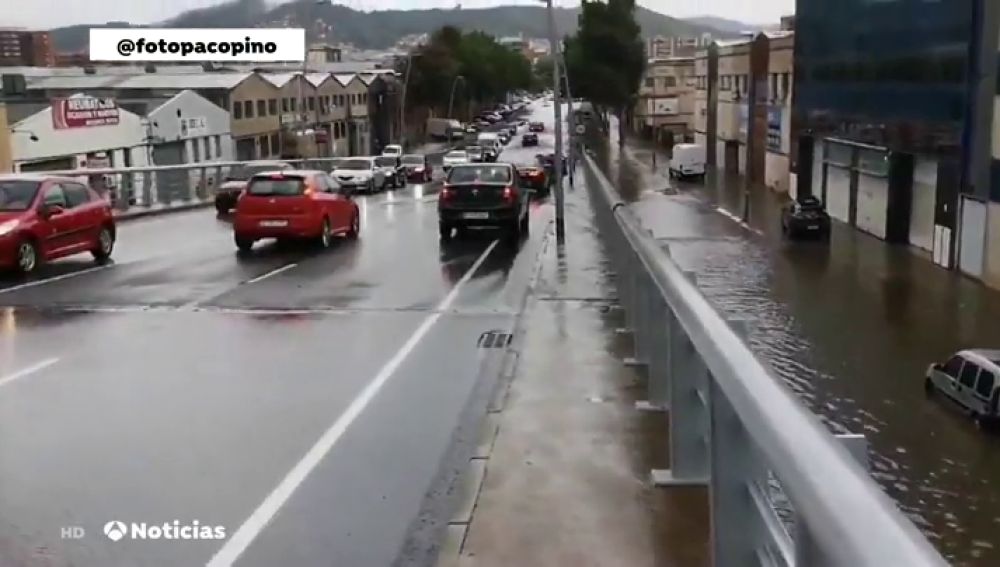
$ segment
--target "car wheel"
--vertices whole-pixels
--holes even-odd
[[[216,210],[218,215],[221,216],[228,214],[229,210],[230,210],[227,204],[220,200],[216,200],[215,205]]]
[[[38,267],[39,261],[39,253],[37,245],[31,239],[25,239],[18,244],[17,251],[17,262],[16,267],[18,272],[25,275],[35,272]]]
[[[520,236],[525,237],[529,235],[530,230],[529,226],[530,224],[529,215],[525,214],[520,223]]]
[[[239,252],[245,253],[249,252],[252,248],[254,244],[254,239],[245,237],[239,235],[235,235],[234,240]]]
[[[450,240],[452,236],[453,227],[448,224],[443,222],[439,222],[439,234],[441,240]]]
[[[372,194],[374,194],[375,190],[374,179],[370,179],[367,185],[367,193]]]
[[[407,184],[407,180],[405,176],[400,176],[398,179],[398,188],[405,188]]]
[[[92,254],[99,263],[107,262],[110,258],[112,254],[115,242],[114,236],[111,230],[107,227],[102,227],[98,235],[97,245],[93,251],[92,249]]]
[[[325,249],[330,248],[332,241],[332,231],[330,223],[328,219],[324,217],[320,233],[317,239],[317,243],[321,249]]]
[[[346,235],[348,239],[354,240],[359,237],[360,229],[360,214],[356,211],[352,217],[351,226],[349,230]]]
[[[522,225],[519,219],[511,222],[507,228],[505,237],[508,243],[515,246],[520,240],[521,236],[521,229]]]

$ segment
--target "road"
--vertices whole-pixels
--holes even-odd
[[[250,257],[237,257],[229,223],[203,210],[123,223],[113,265],[97,268],[85,257],[52,263],[33,281],[0,279],[0,565],[64,567],[219,565],[384,567],[393,563],[439,497],[432,489],[448,469],[457,433],[468,429],[471,412],[497,375],[499,351],[476,348],[482,332],[512,330],[553,212],[547,202],[536,203],[531,214],[531,236],[516,248],[497,242],[489,233],[469,242],[439,243],[435,199],[441,181],[359,198],[363,233],[357,242],[342,241],[326,252],[259,245]],[[222,527],[223,539],[110,541],[103,528],[111,521]],[[500,160],[529,161],[553,142],[544,134],[541,149],[521,150],[514,141]],[[83,527],[83,538],[63,537],[63,528]],[[551,123],[550,108],[535,110]]]
[[[780,198],[770,191],[752,192],[749,224],[739,224],[743,187],[739,179],[724,178],[672,185],[668,178],[650,175],[648,151],[637,149],[636,155],[645,165],[641,168],[625,160],[615,172],[626,196],[654,209],[644,218],[678,262],[698,275],[699,287],[723,313],[753,321],[750,346],[833,431],[863,433],[869,439],[872,475],[954,565],[993,566],[1000,564],[1000,541],[995,534],[1000,521],[1000,447],[998,434],[979,430],[951,404],[923,395],[923,377],[929,363],[943,360],[961,348],[1000,346],[1000,293],[963,276],[934,266],[928,258],[908,247],[895,246],[836,222],[829,245],[816,242],[787,242],[780,233]],[[671,200],[683,206],[656,208],[655,201]],[[664,191],[668,196],[650,194],[649,190]]]

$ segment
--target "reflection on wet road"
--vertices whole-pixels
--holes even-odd
[[[438,239],[436,202],[440,182],[360,198],[363,231],[359,241],[339,241],[329,251],[261,244],[247,257],[237,256],[229,222],[203,210],[122,224],[114,264],[96,270],[86,258],[54,262],[33,279],[0,278],[0,566],[204,565],[217,552],[241,565],[320,565],[385,566],[393,563],[422,507],[484,368],[503,353],[476,348],[483,331],[512,327],[552,215],[548,203],[536,204],[531,217],[532,236],[517,245],[499,244],[494,234],[443,244]],[[227,538],[178,541],[110,541],[102,531],[111,520],[159,525],[165,522],[222,526]],[[62,527],[83,527],[83,540],[62,539]],[[534,158],[511,144],[511,159]]]
[[[681,264],[697,272],[699,287],[722,311],[754,320],[751,344],[798,395],[836,431],[864,432],[872,443],[872,475],[956,565],[1000,565],[1000,437],[977,430],[970,420],[939,399],[926,399],[921,385],[927,366],[965,347],[1000,347],[1000,294],[957,274],[940,269],[909,248],[891,245],[836,223],[830,244],[781,240],[778,197],[766,191],[752,194],[748,228],[717,212],[717,207],[737,215],[742,211],[742,185],[738,179],[707,179],[705,186],[682,184],[667,197],[643,195],[639,188],[662,189],[670,182],[629,161],[620,164],[619,179],[632,180],[625,191],[648,212],[643,218]],[[636,157],[642,161],[649,153],[637,151]]]

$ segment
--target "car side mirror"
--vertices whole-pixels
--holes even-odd
[[[43,204],[40,210],[40,214],[42,217],[47,219],[57,215],[62,214],[65,210],[63,206],[54,204]]]

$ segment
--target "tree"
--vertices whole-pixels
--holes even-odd
[[[608,109],[615,113],[619,120],[619,142],[624,144],[624,129],[625,117],[635,102],[645,65],[645,56],[640,27],[635,19],[635,0],[583,0],[576,33],[565,41],[565,57],[567,69],[573,85],[574,95],[590,100],[603,115]]]
[[[552,57],[546,57],[538,59],[534,66],[535,88],[538,90],[543,90],[548,88],[552,88],[554,79],[554,65]]]
[[[417,49],[411,56],[412,66],[408,83],[407,106],[409,110],[418,107],[443,111],[447,105],[452,87],[458,76],[464,77],[463,97],[481,103],[499,102],[509,91],[531,88],[533,81],[531,64],[522,53],[513,51],[499,44],[493,37],[482,32],[464,33],[452,26],[445,26],[433,34],[427,44]],[[403,60],[397,70],[405,77],[407,64]]]

